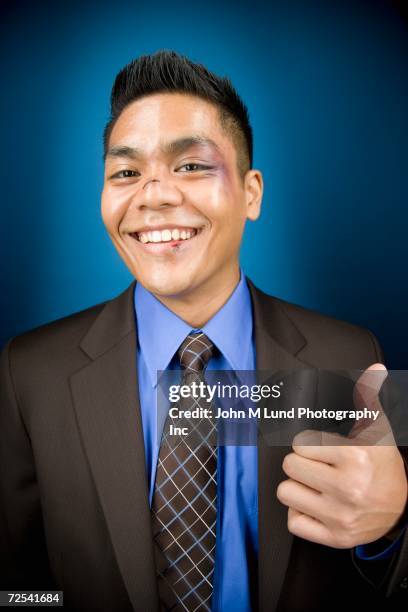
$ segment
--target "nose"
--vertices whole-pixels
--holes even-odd
[[[170,206],[177,206],[181,204],[182,200],[182,194],[179,189],[168,180],[161,178],[159,179],[154,177],[148,179],[143,185],[139,193],[134,196],[134,204],[140,208],[162,208]]]

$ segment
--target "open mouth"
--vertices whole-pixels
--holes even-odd
[[[189,228],[181,227],[179,228],[167,228],[159,230],[155,230],[138,232],[134,232],[130,234],[134,239],[143,244],[147,244],[152,243],[156,244],[171,243],[178,243],[190,240],[199,234],[204,228]]]

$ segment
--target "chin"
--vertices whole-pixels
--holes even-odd
[[[154,276],[154,274],[149,276],[144,273],[143,275],[136,275],[136,280],[142,284],[145,288],[153,294],[160,297],[176,297],[179,295],[184,295],[194,288],[195,284],[185,277],[178,278],[177,275],[172,274]]]

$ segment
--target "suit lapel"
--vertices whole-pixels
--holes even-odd
[[[269,446],[261,434],[258,446],[258,490],[259,512],[258,518],[259,540],[258,577],[259,591],[259,610],[263,612],[276,610],[287,568],[293,540],[293,536],[287,529],[287,508],[276,499],[276,490],[280,482],[287,478],[282,469],[283,458],[292,450],[287,446]],[[288,317],[275,299],[263,293],[248,280],[253,306],[256,353],[256,366],[258,371],[262,370],[272,372],[287,370],[303,370],[309,366],[294,356],[306,345],[306,340]]]
[[[134,609],[158,610],[155,567],[153,554],[150,513],[142,427],[137,379],[136,354],[137,341],[133,305],[134,281],[129,288],[117,298],[107,303],[81,343],[81,347],[93,361],[73,375],[70,380],[78,424],[112,541],[118,564]]]

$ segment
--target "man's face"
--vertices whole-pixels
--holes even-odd
[[[143,286],[157,296],[182,297],[206,286],[213,286],[213,282],[225,283],[229,275],[237,273],[239,249],[246,218],[255,219],[259,213],[260,197],[257,202],[250,184],[250,170],[243,181],[238,172],[236,149],[229,135],[224,132],[220,124],[217,108],[200,98],[179,93],[161,93],[147,96],[132,103],[122,112],[111,133],[105,165],[105,175],[102,199],[102,217],[115,247],[131,272]]]

